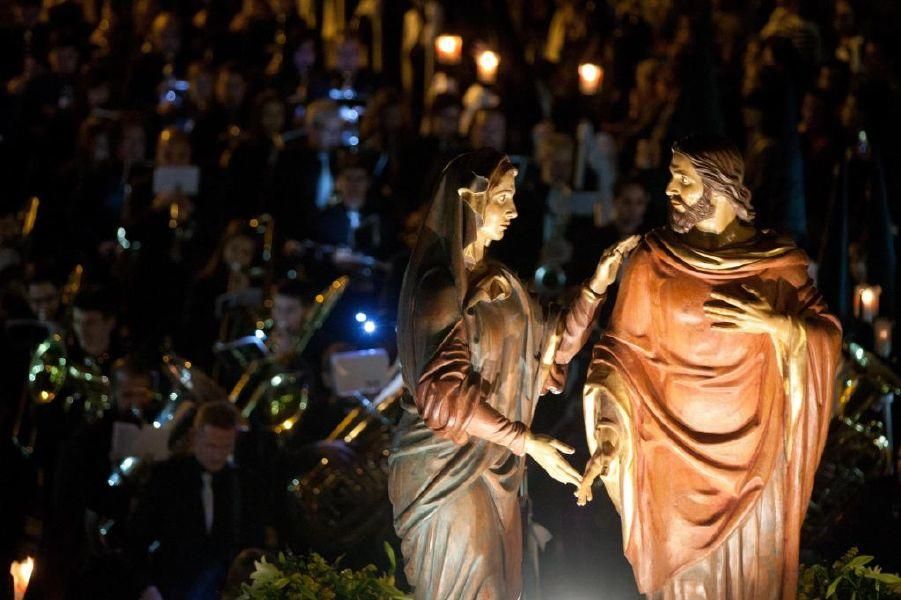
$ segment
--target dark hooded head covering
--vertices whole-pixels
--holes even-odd
[[[400,359],[408,389],[415,390],[415,384],[422,369],[449,330],[462,315],[462,308],[467,297],[469,279],[463,257],[463,250],[476,234],[478,216],[461,198],[458,190],[463,188],[478,191],[486,191],[489,180],[495,175],[508,169],[497,170],[503,165],[513,169],[508,157],[490,148],[457,156],[445,168],[435,190],[404,277],[400,295],[397,335]]]

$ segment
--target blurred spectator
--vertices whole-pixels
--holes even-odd
[[[335,193],[339,202],[325,209],[317,218],[315,239],[323,243],[343,247],[357,253],[384,258],[391,249],[395,233],[389,217],[382,212],[378,199],[371,192],[370,164],[359,154],[346,152],[339,155]],[[340,267],[341,255],[335,255],[336,265]]]
[[[225,212],[230,217],[248,218],[261,214],[272,196],[278,170],[287,168],[283,163],[285,142],[281,135],[286,124],[286,107],[281,97],[273,90],[266,90],[255,96],[249,130],[243,134],[235,149],[222,157],[226,167],[227,184],[224,191]]]
[[[607,248],[631,235],[644,233],[648,229],[645,223],[645,216],[649,201],[648,192],[637,178],[626,179],[617,182],[613,200],[614,216],[611,222],[598,228],[594,217],[572,218],[567,226],[567,239],[573,243],[574,248],[573,257],[566,267],[567,281],[572,284],[576,284],[587,279],[596,267],[602,253]]]
[[[29,278],[26,292],[28,305],[34,317],[38,320],[54,328],[58,327],[58,323],[61,319],[61,285],[54,273],[49,268],[37,269]]]
[[[332,203],[335,183],[336,151],[341,143],[342,122],[337,105],[332,100],[321,99],[313,102],[308,106],[304,120],[304,130],[306,134],[306,147],[294,149],[290,155],[285,157],[284,166],[276,176],[276,192],[273,196],[271,211],[277,222],[282,223],[281,236],[290,241],[302,240],[311,233],[310,226],[317,213]]]
[[[265,509],[257,493],[259,489],[250,473],[231,463],[237,437],[239,415],[231,403],[223,401],[203,404],[194,420],[192,450],[188,456],[176,457],[155,465],[153,472],[136,505],[130,527],[130,547],[140,566],[137,575],[145,598],[175,598],[214,599],[220,597],[229,565],[241,550],[248,547],[260,547],[264,544]]]
[[[182,328],[190,334],[182,336],[180,344],[191,359],[205,368],[212,367],[212,348],[215,341],[226,341],[248,334],[250,325],[255,320],[247,315],[254,309],[253,303],[247,307],[246,302],[253,302],[253,298],[239,300],[253,285],[250,275],[252,266],[258,254],[257,243],[246,220],[234,219],[229,223],[205,266],[198,274],[189,292]],[[228,302],[229,297],[235,302]]]

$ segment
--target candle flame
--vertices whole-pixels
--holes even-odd
[[[602,72],[600,66],[590,63],[584,63],[579,65],[578,70],[580,77],[587,82],[592,83],[599,80],[601,77]]]
[[[29,556],[24,561],[20,562],[15,561],[11,563],[10,572],[13,578],[14,584],[15,599],[20,600],[23,598],[28,586],[32,574],[34,569],[34,559]]]
[[[585,95],[593,95],[597,93],[603,80],[604,74],[603,68],[599,65],[591,63],[583,63],[578,66],[579,82],[579,88],[581,93]]]
[[[499,62],[499,57],[494,51],[486,50],[479,54],[477,58],[477,62],[480,68],[490,72],[498,68]]]
[[[875,298],[874,291],[870,288],[864,288],[861,292],[861,299],[864,304],[869,304],[873,302]]]
[[[438,36],[435,40],[435,48],[439,61],[448,64],[455,64],[460,61],[462,48],[462,37],[455,35],[445,35]]]

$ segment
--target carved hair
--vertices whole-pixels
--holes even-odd
[[[751,203],[751,191],[743,184],[744,166],[742,155],[732,143],[719,136],[709,136],[693,135],[673,144],[673,154],[677,153],[687,158],[698,173],[703,182],[705,195],[712,198],[712,194],[721,194],[730,202],[740,220],[746,222],[753,222],[755,213]]]

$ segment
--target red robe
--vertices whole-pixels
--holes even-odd
[[[778,522],[783,530],[781,548],[769,558],[763,557],[750,570],[776,574],[783,598],[792,598],[796,589],[799,534],[828,428],[833,378],[842,335],[837,320],[830,315],[807,274],[807,257],[792,244],[765,232],[743,244],[716,251],[703,251],[687,246],[668,230],[651,232],[631,257],[625,270],[608,331],[595,348],[586,386],[587,405],[596,406],[588,420],[608,418],[618,425],[622,450],[604,481],[622,516],[625,550],[642,593],[658,592],[672,579],[712,554],[754,514],[759,514],[762,491],[772,482],[782,505],[764,522]],[[740,285],[752,286],[771,302],[776,312],[792,316],[792,338],[784,347],[765,334],[730,333],[711,328],[712,321],[702,310],[712,291],[749,297]]]

